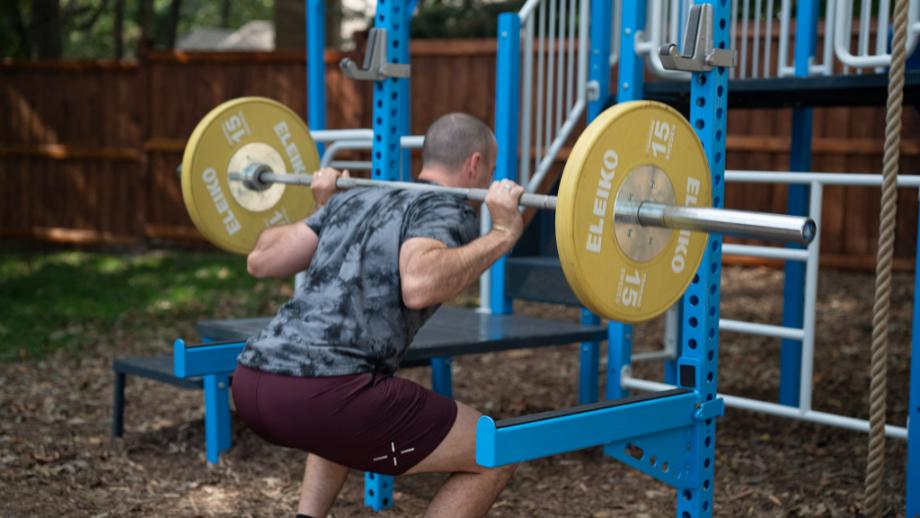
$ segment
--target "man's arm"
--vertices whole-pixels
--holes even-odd
[[[255,277],[260,278],[272,277],[279,278],[286,278],[306,269],[310,264],[318,244],[318,236],[309,226],[302,222],[268,228],[262,232],[253,251],[248,255],[247,262],[248,272]]]
[[[260,235],[255,248],[247,257],[247,268],[249,273],[258,278],[272,277],[285,278],[307,269],[312,259],[318,244],[318,236],[310,227],[302,222],[268,228]],[[336,190],[335,180],[340,176],[349,177],[348,170],[342,173],[332,168],[324,168],[314,174],[314,180],[311,185],[317,209],[323,207]]]
[[[461,247],[449,248],[438,240],[427,238],[413,238],[406,241],[400,249],[400,266],[401,290],[404,304],[411,309],[419,309],[442,303],[455,297],[492,264],[511,249],[522,233],[523,223],[517,207],[523,188],[509,181],[492,183],[486,201],[493,219],[493,226],[490,232]]]

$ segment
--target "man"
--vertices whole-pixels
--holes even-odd
[[[491,232],[480,237],[475,213],[470,204],[458,196],[428,192],[374,188],[335,192],[336,170],[325,169],[315,175],[312,187],[319,209],[304,222],[267,229],[248,258],[249,273],[257,277],[287,277],[306,269],[305,283],[261,333],[248,341],[234,376],[233,395],[238,414],[255,432],[269,442],[309,452],[297,516],[325,517],[351,468],[396,475],[430,472],[452,472],[429,506],[428,516],[483,516],[510,478],[513,467],[486,469],[475,464],[475,431],[480,412],[393,375],[415,334],[441,303],[452,299],[515,244],[524,225],[517,207],[523,188],[510,181],[490,182],[498,151],[494,136],[485,123],[458,112],[438,119],[426,133],[419,181],[448,186],[489,188],[486,202],[493,222]]]

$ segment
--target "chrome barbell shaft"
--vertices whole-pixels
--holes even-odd
[[[680,230],[687,230],[809,245],[816,235],[816,225],[812,219],[804,217],[734,210],[670,205],[650,202],[643,202],[636,205],[617,204],[615,217],[616,223],[629,223]],[[358,187],[377,187],[438,192],[457,195],[473,201],[485,201],[487,189],[448,187],[422,183],[339,177],[336,182],[336,188],[347,189]],[[247,183],[245,174],[232,172],[228,175],[231,180],[244,181],[248,187],[260,190],[259,185],[267,186],[274,183],[298,185],[311,185],[313,175],[301,174],[278,174],[266,171],[256,171]],[[524,193],[519,205],[530,208],[555,210],[557,196]]]

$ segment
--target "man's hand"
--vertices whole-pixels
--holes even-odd
[[[523,221],[522,216],[518,209],[519,202],[524,191],[523,187],[510,180],[493,181],[488,191],[485,202],[488,207],[492,222],[492,230],[501,233],[513,244],[521,235],[523,231]]]
[[[325,167],[313,174],[313,179],[311,183],[311,189],[318,208],[325,205],[328,200],[337,192],[336,181],[339,177],[349,177],[349,170],[342,172],[330,167]]]

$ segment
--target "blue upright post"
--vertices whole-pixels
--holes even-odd
[[[402,136],[407,135],[409,123],[409,78],[396,78],[390,77],[374,82],[373,100],[374,104],[373,116],[372,179],[390,181],[404,179],[408,166],[400,142]],[[387,31],[386,63],[409,64],[409,23],[412,13],[410,8],[415,2],[401,0],[378,0],[374,22],[375,27]],[[393,476],[365,473],[365,504],[376,511],[393,507]]]
[[[220,454],[231,447],[231,427],[229,409],[229,374],[212,374],[203,377],[205,408],[205,427],[206,457],[208,462],[214,464],[218,463]]]
[[[520,19],[516,13],[502,13],[498,20],[498,38],[495,129],[498,148],[495,178],[517,180],[520,108]],[[512,312],[512,300],[505,295],[505,276],[506,260],[503,256],[490,268],[490,309],[493,314],[508,314]]]
[[[324,53],[325,47],[325,0],[307,0],[306,20],[307,32],[307,86],[308,124],[311,129],[326,129],[326,112],[325,71]],[[323,147],[318,144],[319,153],[323,154]]]
[[[598,377],[599,363],[599,342],[580,342],[580,349],[579,404],[595,403],[598,399],[599,383]],[[581,311],[581,323],[587,325],[596,325],[600,323],[600,318],[588,310],[583,308]]]
[[[918,213],[918,232],[917,249],[915,253],[915,281],[913,305],[912,342],[908,416],[907,418],[908,438],[906,476],[906,517],[911,518],[920,517],[920,213]]]
[[[433,391],[447,397],[452,398],[452,359],[448,357],[431,358],[432,380],[432,387]]]
[[[588,78],[590,84],[596,85],[596,97],[589,100],[587,108],[587,122],[592,121],[597,115],[603,111],[610,95],[610,59],[612,11],[611,0],[595,0],[590,3],[591,12],[590,35],[590,48]]]
[[[643,96],[643,62],[635,50],[635,35],[637,31],[644,30],[646,19],[646,0],[621,2],[621,47],[618,72],[617,102],[641,100]],[[617,399],[627,396],[626,391],[621,388],[620,377],[624,366],[629,366],[632,349],[632,325],[611,321],[608,326],[608,360],[607,381],[605,394],[607,399]]]
[[[594,97],[588,100],[586,124],[590,122],[603,111],[610,95],[610,58],[612,7],[610,0],[596,0],[591,2],[590,46],[588,80],[596,88]],[[580,351],[579,403],[584,404],[597,401],[599,388],[598,378],[600,342],[580,342]],[[581,311],[581,323],[586,324],[598,324],[601,320],[583,307]]]
[[[681,351],[679,366],[694,365],[701,370],[696,377],[701,385],[697,389],[707,402],[715,400],[717,394],[718,350],[720,308],[721,235],[711,234],[699,271],[682,298]],[[712,180],[712,207],[722,207],[724,198],[725,140],[727,113],[728,69],[719,67],[711,71],[692,74],[690,121],[701,141],[708,158]],[[696,422],[696,432],[690,436],[688,446],[692,452],[699,452],[694,457],[701,460],[699,487],[678,492],[677,500],[677,516],[707,517],[712,515],[716,429],[715,417]],[[706,0],[713,8],[713,42],[716,48],[729,48],[730,2]],[[682,384],[684,376],[682,371],[680,376]]]
[[[796,22],[795,73],[796,77],[807,77],[816,42],[818,2],[811,0],[797,2]],[[799,404],[802,344],[800,340],[785,339],[781,340],[780,366],[779,403],[795,407]],[[805,264],[797,261],[785,261],[785,271],[783,312],[783,327],[802,328],[804,315],[804,288]],[[810,171],[811,165],[813,108],[794,108],[790,163],[790,171]],[[808,188],[801,185],[789,185],[786,211],[793,215],[806,215],[808,210]],[[789,247],[802,248],[791,243]]]

